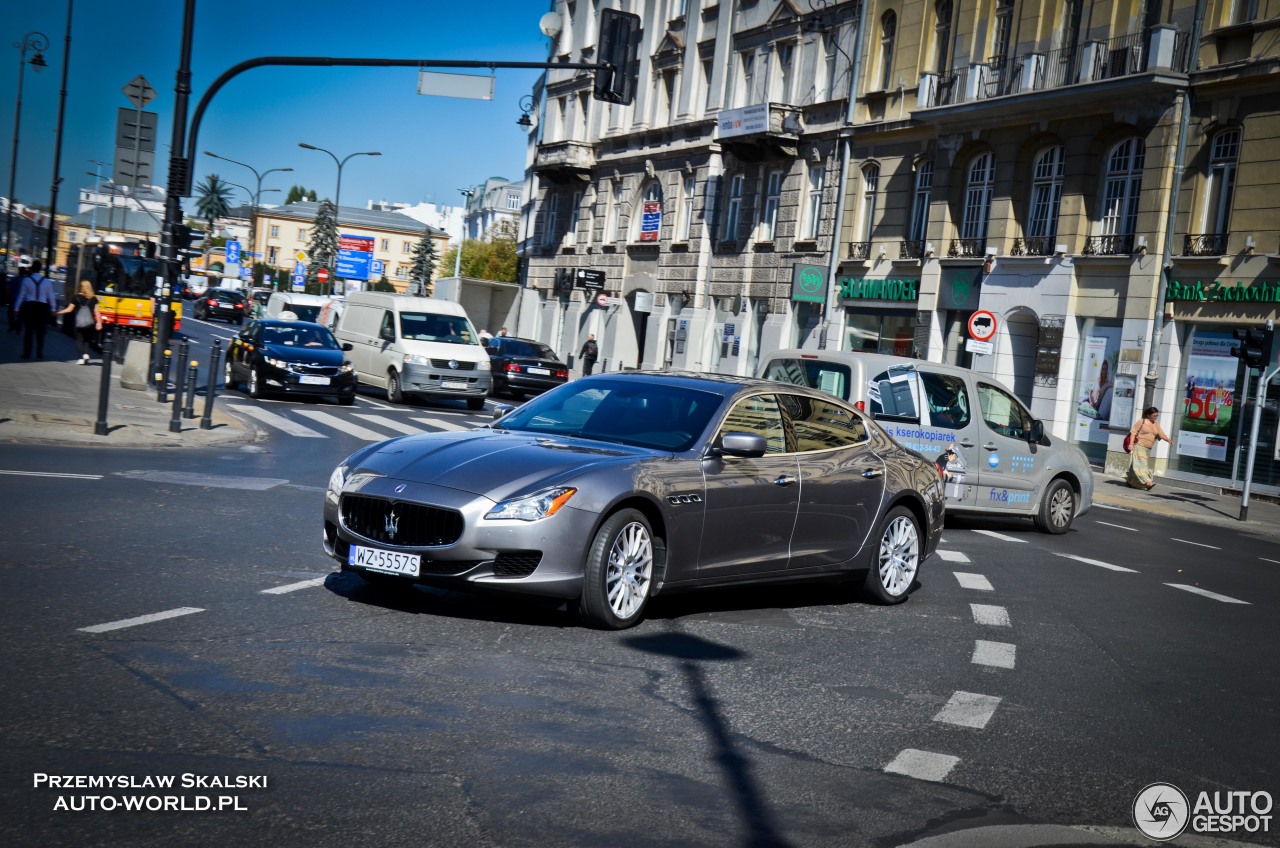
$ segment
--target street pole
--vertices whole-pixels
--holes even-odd
[[[459,192],[465,197],[463,216],[463,225],[455,258],[454,277],[456,281],[460,274],[460,261],[466,234],[466,218],[469,204],[475,192],[475,189],[459,189]]]
[[[6,218],[4,244],[6,272],[12,255],[12,223],[14,199],[16,188],[16,175],[18,160],[24,74],[28,50],[35,49],[35,54],[29,62],[38,70],[47,66],[42,54],[50,46],[46,35],[33,31],[25,34],[22,41],[13,45],[20,48],[19,69],[16,99],[8,196],[6,204]]]
[[[383,155],[377,151],[352,153],[340,160],[332,151],[306,143],[299,143],[299,147],[306,149],[319,151],[327,154],[334,160],[337,167],[337,183],[335,193],[335,229],[340,228],[340,199],[342,170],[347,161],[356,156],[364,155],[371,156],[378,156]],[[329,295],[333,294],[333,287],[336,283],[336,255],[334,259],[334,267],[326,269],[331,273]]]
[[[49,224],[47,230],[46,261],[46,271],[50,268],[56,255],[57,241],[56,243],[57,202],[59,189],[62,179],[60,175],[60,160],[62,147],[71,43],[72,21],[72,8],[73,0],[68,0],[62,71],[52,176]]]
[[[205,155],[247,168],[256,176],[256,191],[252,193],[251,200],[250,238],[249,251],[252,271],[252,263],[256,262],[256,246],[257,216],[261,193],[263,192],[262,185],[265,176],[275,172],[290,172],[295,170],[291,167],[273,168],[260,173],[252,166],[206,150]]]
[[[1269,382],[1280,372],[1280,366],[1276,366],[1269,371],[1264,367],[1259,369],[1259,385],[1256,398],[1246,465],[1239,520],[1246,521],[1254,466],[1256,456],[1262,412],[1265,406],[1268,386]],[[1270,319],[1267,323],[1268,332],[1267,337],[1270,342],[1273,323]],[[1270,356],[1270,350],[1265,350],[1263,355]],[[1248,380],[1248,370],[1246,366],[1246,385]]]

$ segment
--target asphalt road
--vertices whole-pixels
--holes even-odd
[[[389,595],[335,570],[320,549],[320,503],[330,468],[372,432],[403,427],[467,426],[480,418],[447,406],[390,408],[372,391],[348,411],[333,404],[244,403],[313,430],[310,437],[267,424],[262,441],[233,449],[154,452],[0,445],[0,481],[8,512],[0,616],[5,687],[0,785],[0,844],[19,846],[179,845],[802,846],[1148,844],[1132,825],[1133,798],[1148,783],[1167,781],[1185,791],[1280,790],[1278,741],[1280,557],[1273,542],[1139,512],[1096,508],[1065,538],[1038,534],[1028,524],[951,520],[910,601],[894,609],[871,606],[835,586],[772,588],[657,598],[644,625],[617,634],[581,629],[560,608],[425,589]],[[58,809],[102,796],[234,798],[236,810],[138,812]],[[38,775],[173,778],[174,790],[57,788]],[[183,775],[240,780],[249,786],[182,788]],[[1224,834],[1249,844],[1280,844],[1269,834]],[[1185,835],[1176,845],[1223,844]]]

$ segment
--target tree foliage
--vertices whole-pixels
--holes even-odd
[[[206,223],[206,237],[204,241],[204,267],[211,267],[209,260],[209,249],[214,246],[212,237],[214,221],[229,214],[232,187],[215,174],[209,174],[195,189],[197,215]]]
[[[301,201],[314,201],[318,198],[315,189],[308,189],[303,186],[295,184],[289,190],[285,198],[284,203],[286,205]]]
[[[516,249],[517,228],[513,220],[501,220],[485,234],[484,240],[465,240],[462,245],[462,254],[459,272],[463,277],[501,282],[518,282],[518,259]],[[440,264],[443,273],[452,275],[456,261],[457,247],[448,250]]]
[[[395,287],[384,274],[371,288],[372,291],[394,293],[398,290]]]
[[[410,294],[425,296],[431,295],[437,256],[433,237],[429,229],[424,231],[422,236],[414,247],[412,254],[412,262],[410,270]]]
[[[333,277],[339,245],[334,203],[327,199],[319,203],[316,218],[312,227],[306,252],[311,260],[307,268],[307,285],[309,290],[314,286],[319,290],[325,290],[334,283]],[[329,282],[321,286],[316,276],[318,271],[323,268],[330,272]]]

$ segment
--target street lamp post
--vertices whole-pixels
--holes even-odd
[[[36,71],[48,66],[43,57],[43,51],[48,49],[49,43],[47,36],[40,32],[32,31],[24,35],[22,40],[13,44],[20,49],[19,66],[9,187],[6,209],[6,218],[4,244],[5,252],[5,270],[7,270],[12,251],[11,237],[14,196],[16,188],[16,174],[18,159],[23,85],[25,65],[28,63],[27,52],[35,51],[29,62]]]
[[[46,268],[52,265],[57,254],[57,206],[59,189],[62,179],[60,171],[67,90],[72,31],[73,0],[67,0],[67,16],[57,122],[54,153],[49,220],[47,229],[46,248]]]
[[[226,185],[242,190],[249,198],[252,205],[251,214],[250,250],[251,262],[255,260],[253,259],[254,247],[254,239],[256,223],[252,216],[256,215],[257,200],[261,193],[281,192],[281,189],[261,189],[260,184],[256,191],[242,185],[223,180]],[[212,238],[212,233],[206,235],[206,238]]]
[[[463,214],[463,226],[460,234],[460,238],[455,258],[455,271],[454,275],[455,279],[459,277],[460,273],[460,262],[463,245],[465,241],[467,208],[472,198],[475,193],[475,189],[459,189],[460,194],[464,196],[465,200]]]
[[[260,201],[260,196],[263,191],[262,186],[263,179],[272,172],[290,172],[294,169],[290,167],[274,168],[260,173],[250,165],[204,150],[205,155],[247,168],[254,173],[256,180],[256,189],[251,196],[252,207],[251,212],[250,246],[249,250],[251,262],[257,260],[256,251],[257,214]]]
[[[334,160],[337,167],[337,183],[335,193],[335,226],[338,226],[340,218],[340,195],[342,170],[347,161],[356,156],[364,155],[369,156],[381,156],[380,152],[376,151],[362,152],[354,152],[340,160],[332,151],[306,143],[299,143],[299,147],[306,149],[319,151],[327,154]],[[336,280],[336,268],[330,268],[330,295]]]

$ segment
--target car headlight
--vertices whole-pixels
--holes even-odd
[[[337,497],[341,492],[342,488],[345,483],[349,469],[347,465],[341,464],[334,469],[330,476],[327,486],[328,493]]]
[[[570,487],[555,487],[525,496],[509,499],[499,503],[485,515],[485,519],[510,519],[526,521],[538,520],[552,516],[576,494],[577,489]]]
[[[270,357],[264,357],[264,361],[271,366],[282,369],[287,369],[288,365],[286,361]]]
[[[405,364],[430,365],[430,361],[428,357],[417,354],[405,354],[403,358]]]
[[[348,362],[344,362],[339,369],[340,373],[350,373],[354,371],[354,368],[352,364]]]

